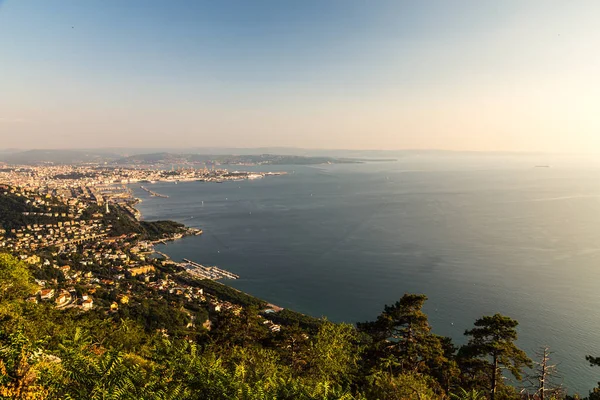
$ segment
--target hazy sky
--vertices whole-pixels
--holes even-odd
[[[231,1],[75,0],[0,0],[0,147],[42,148],[114,146],[161,147],[209,146],[248,147],[271,146],[360,149],[435,148],[439,149],[591,152],[600,150],[600,1],[508,0],[495,1],[247,0]]]

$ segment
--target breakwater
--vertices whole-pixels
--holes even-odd
[[[157,193],[149,189],[144,186],[140,186],[140,188],[148,193],[152,196],[155,197],[166,198],[170,197],[167,195],[165,195]]]

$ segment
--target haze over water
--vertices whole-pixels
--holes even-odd
[[[201,237],[190,237],[158,248],[177,260],[188,258],[204,264],[216,265],[241,275],[241,279],[225,283],[283,307],[337,321],[354,322],[375,319],[385,305],[395,302],[406,292],[425,293],[429,298],[425,308],[435,333],[452,337],[458,345],[464,342],[463,332],[480,316],[499,312],[519,320],[520,345],[533,357],[533,351],[543,345],[550,346],[568,389],[585,393],[600,379],[600,371],[587,366],[585,354],[600,355],[600,191],[600,164],[563,158],[525,157],[470,157],[437,158],[411,157],[395,162],[347,165],[268,167],[261,170],[287,170],[289,175],[258,180],[220,183],[156,183],[151,189],[171,196],[167,199],[151,198],[136,185],[135,194],[145,201],[138,206],[146,219],[173,219],[206,231]],[[538,164],[550,163],[552,168],[533,168]]]

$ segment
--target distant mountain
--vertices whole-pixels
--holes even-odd
[[[182,155],[165,152],[158,152],[160,153],[139,154],[120,158],[114,161],[114,163],[119,164],[147,164],[166,163],[170,163],[178,161],[185,160],[185,157]]]
[[[25,164],[32,165],[48,163],[59,164],[100,163],[113,161],[122,157],[118,154],[100,151],[74,150],[30,150],[11,153],[0,153],[0,160],[10,164]]]
[[[183,153],[166,151],[128,155],[132,149],[90,150],[62,150],[56,149],[48,150],[36,149],[32,150],[11,152],[0,152],[0,162],[11,164],[35,165],[44,164],[64,164],[105,163],[115,165],[137,165],[199,163],[214,163],[224,165],[240,165],[247,164],[270,165],[310,165],[323,164],[358,163],[366,160],[364,159],[341,157],[332,157],[324,155],[302,155],[263,153],[259,153],[257,149],[246,149],[237,153],[195,153],[190,151]]]
[[[122,165],[143,164],[169,164],[192,163],[217,163],[223,165],[236,165],[247,164],[270,165],[308,165],[323,164],[354,163],[363,162],[359,159],[338,158],[319,156],[321,157],[313,157],[289,155],[263,154],[243,155],[221,154],[180,154],[161,152],[162,153],[143,154],[126,157],[117,160],[113,163]]]
[[[132,156],[142,156],[150,162],[154,159],[176,163],[182,156],[197,155],[207,160],[219,156],[247,156],[270,155],[308,157],[323,158],[333,160],[369,160],[398,159],[417,156],[438,157],[500,156],[517,156],[538,155],[542,153],[510,152],[493,152],[453,151],[430,149],[374,150],[322,149],[282,147],[237,148],[233,147],[141,148],[109,147],[105,148],[60,150],[40,150],[0,149],[0,161],[30,164],[47,162],[60,163],[73,163],[90,161],[95,162],[109,162]],[[301,160],[287,159],[287,163],[295,163]]]

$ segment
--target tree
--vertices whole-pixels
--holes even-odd
[[[283,327],[279,335],[276,345],[280,350],[281,357],[283,362],[290,367],[295,377],[296,376],[303,371],[307,363],[307,354],[309,347],[309,336],[297,324],[289,327]]]
[[[32,284],[32,278],[28,268],[24,264],[14,257],[5,253],[0,253],[0,302],[3,302],[18,299],[23,299],[32,294],[35,290],[35,285]]]
[[[232,310],[223,310],[217,313],[213,321],[214,324],[211,330],[210,335],[214,342],[219,344],[224,347],[243,346],[252,346],[258,344],[268,336],[268,330],[263,323],[264,320],[259,317],[257,308],[252,306],[246,307],[237,315]]]
[[[37,286],[32,283],[32,278],[28,268],[25,264],[9,254],[0,253],[0,326],[5,333],[14,332],[18,330],[26,319],[24,311],[28,305],[24,299],[36,292]]]
[[[311,339],[309,346],[307,360],[307,371],[309,375],[322,382],[338,383],[338,384],[350,382],[353,374],[356,369],[359,356],[359,351],[356,345],[356,332],[353,326],[346,324],[336,324],[326,321],[321,326],[316,336]]]
[[[475,328],[466,331],[465,335],[470,337],[468,344],[461,350],[462,355],[480,362],[480,366],[484,368],[489,374],[489,390],[491,400],[495,400],[497,389],[501,383],[502,375],[502,368],[508,369],[517,380],[521,380],[522,367],[527,366],[532,366],[532,361],[527,357],[526,353],[517,347],[514,343],[517,339],[517,330],[518,322],[500,314],[496,314],[492,316],[485,316],[475,322]]]
[[[536,399],[543,400],[553,399],[562,395],[564,391],[562,387],[554,382],[557,375],[556,370],[556,365],[550,364],[550,357],[551,353],[548,347],[544,347],[535,353],[538,360],[533,363],[535,367],[533,373],[528,378],[533,387]]]
[[[370,348],[370,358],[379,360],[379,366],[391,372],[424,372],[429,373],[447,361],[445,357],[441,337],[432,334],[427,316],[422,310],[423,304],[427,299],[426,295],[412,294],[406,294],[397,302],[391,306],[386,305],[383,312],[378,317],[376,321],[358,324],[358,329],[368,334],[372,340]]]
[[[599,382],[597,387],[593,389],[590,393],[589,398],[589,400],[600,400],[600,382]],[[600,366],[600,357],[595,357],[588,355],[587,357],[586,355],[586,359],[590,364],[590,366]]]

